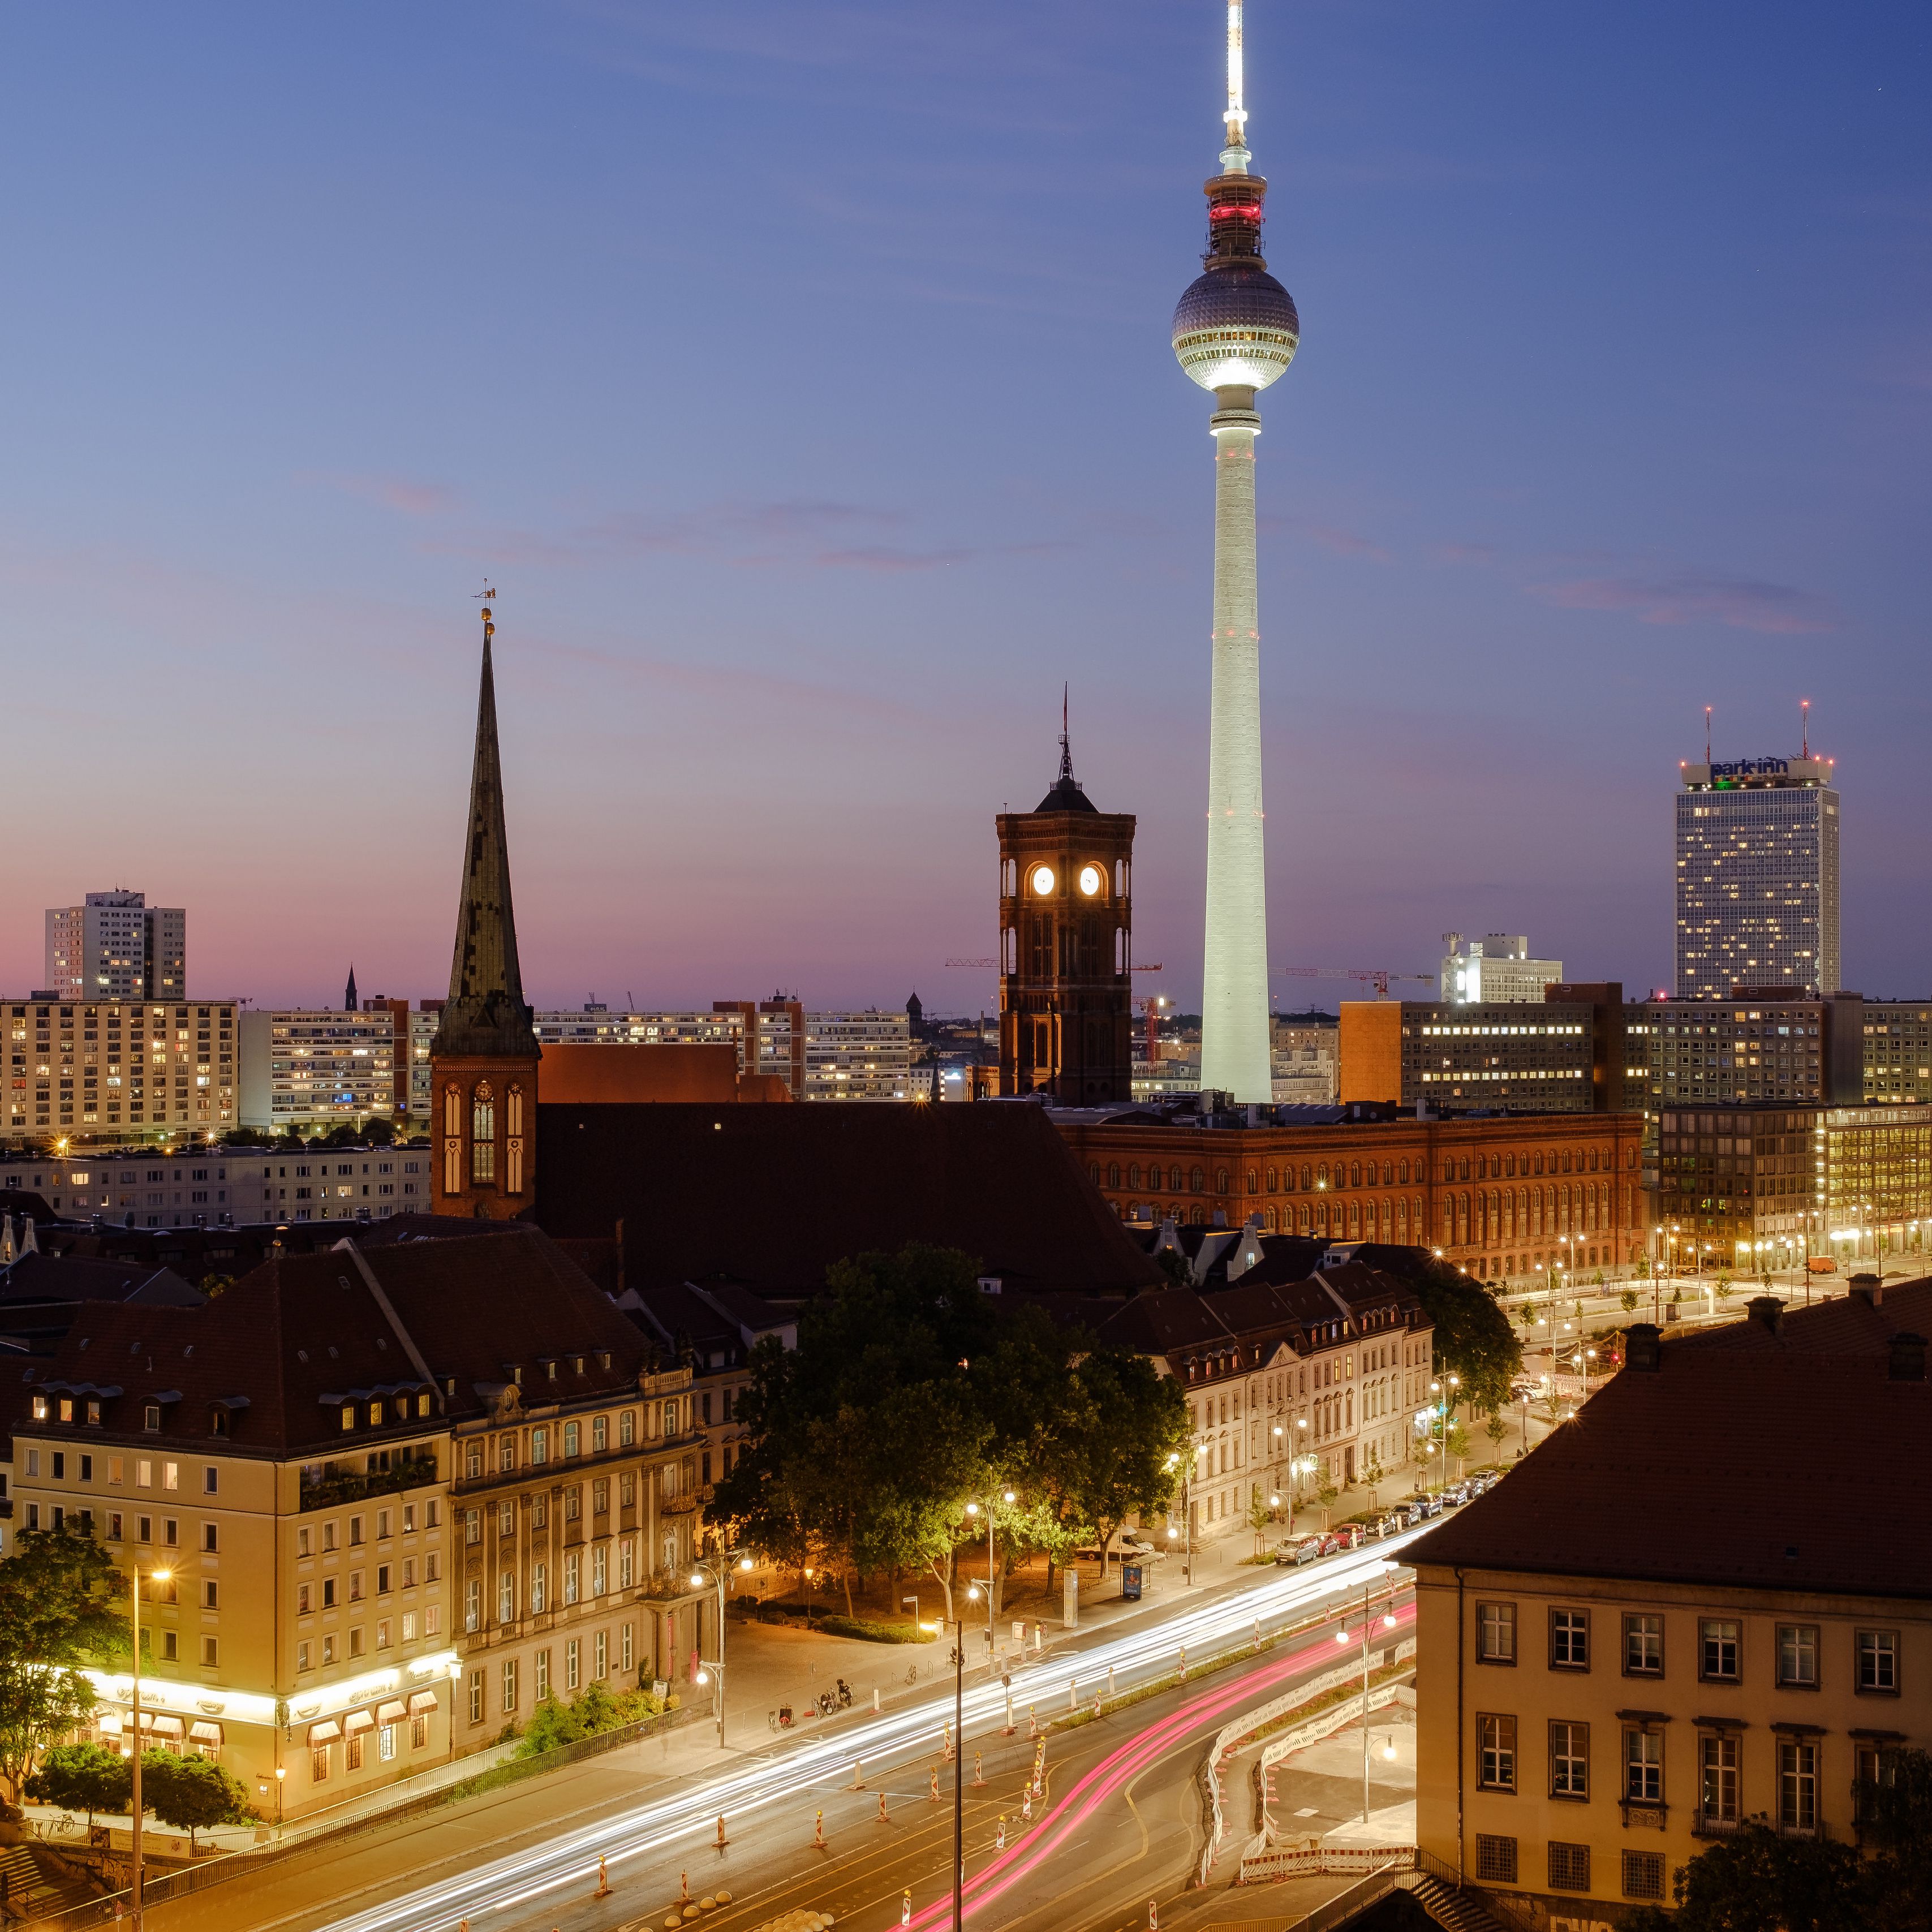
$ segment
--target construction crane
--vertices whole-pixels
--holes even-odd
[[[1391,982],[1403,981],[1438,985],[1436,976],[1409,974],[1379,969],[1352,969],[1285,966],[1275,970],[1286,976],[1306,978],[1343,978],[1374,986],[1378,999],[1388,998]]]
[[[992,969],[998,966],[998,958],[990,957],[970,958],[954,958],[946,959],[944,963],[947,968]]]

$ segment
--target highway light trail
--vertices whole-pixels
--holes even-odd
[[[1192,1734],[1216,1732],[1232,1713],[1318,1664],[1334,1664],[1337,1653],[1331,1641],[1319,1638],[1263,1671],[1248,1673],[1238,1682],[1208,1693],[1166,1719],[1142,1730],[1087,1772],[1047,1814],[1038,1830],[965,1880],[962,1896],[966,1914],[994,1901],[1036,1871],[1125,1786],[1172,1747]],[[912,1918],[913,1932],[926,1932],[950,1918],[950,1893]],[[1412,1622],[1414,1610],[1408,1605],[1400,1614],[1400,1623]]]
[[[560,1888],[581,1884],[603,1856],[614,1870],[711,1834],[721,1813],[732,1820],[799,1796],[804,1790],[849,1776],[855,1757],[879,1766],[938,1746],[941,1724],[951,1718],[952,1688],[941,1678],[919,1703],[732,1762],[712,1774],[692,1774],[676,1790],[523,1852],[510,1854],[333,1922],[333,1932],[452,1932],[466,1918],[480,1930],[489,1918]],[[1316,1568],[1279,1571],[1250,1588],[1177,1613],[1144,1630],[1012,1666],[1013,1708],[1020,1714],[1032,1705],[1047,1720],[1065,1710],[1070,1684],[1093,1696],[1113,1670],[1116,1692],[1173,1672],[1184,1646],[1198,1663],[1228,1648],[1259,1622],[1264,1631],[1306,1615],[1332,1596],[1346,1598],[1380,1578],[1390,1561],[1418,1531],[1324,1561]],[[964,1737],[997,1731],[1004,1724],[1006,1694],[999,1681],[982,1678],[966,1691]]]

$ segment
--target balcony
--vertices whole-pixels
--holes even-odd
[[[436,1459],[433,1454],[414,1459],[396,1459],[387,1468],[364,1472],[342,1471],[326,1464],[321,1474],[312,1475],[304,1470],[301,1480],[299,1509],[303,1512],[362,1501],[365,1498],[435,1484],[438,1481]]]

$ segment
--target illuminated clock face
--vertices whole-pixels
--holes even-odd
[[[1035,867],[1030,875],[1030,884],[1036,896],[1046,896],[1052,893],[1055,883],[1055,874],[1050,866],[1042,864]]]
[[[1091,897],[1099,893],[1103,880],[1100,869],[1090,864],[1082,867],[1078,876],[1079,888],[1083,895]]]

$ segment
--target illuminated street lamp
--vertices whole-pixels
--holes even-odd
[[[715,1580],[717,1592],[717,1657],[714,1660],[700,1660],[700,1666],[695,1681],[701,1686],[711,1682],[710,1671],[717,1673],[712,1695],[719,1748],[724,1745],[724,1663],[727,1576],[734,1570],[749,1573],[755,1566],[748,1554],[734,1558],[727,1553],[710,1562],[695,1558],[690,1584],[692,1589],[703,1588],[708,1577]]]
[[[143,1924],[142,1802],[141,1784],[142,1729],[141,1724],[140,1606],[141,1574],[137,1567],[130,1565],[130,1596],[132,1616],[132,1712],[134,1744],[131,1756],[131,1921],[134,1932],[140,1932]],[[172,1580],[172,1569],[164,1566],[147,1572],[150,1583],[166,1584]]]

